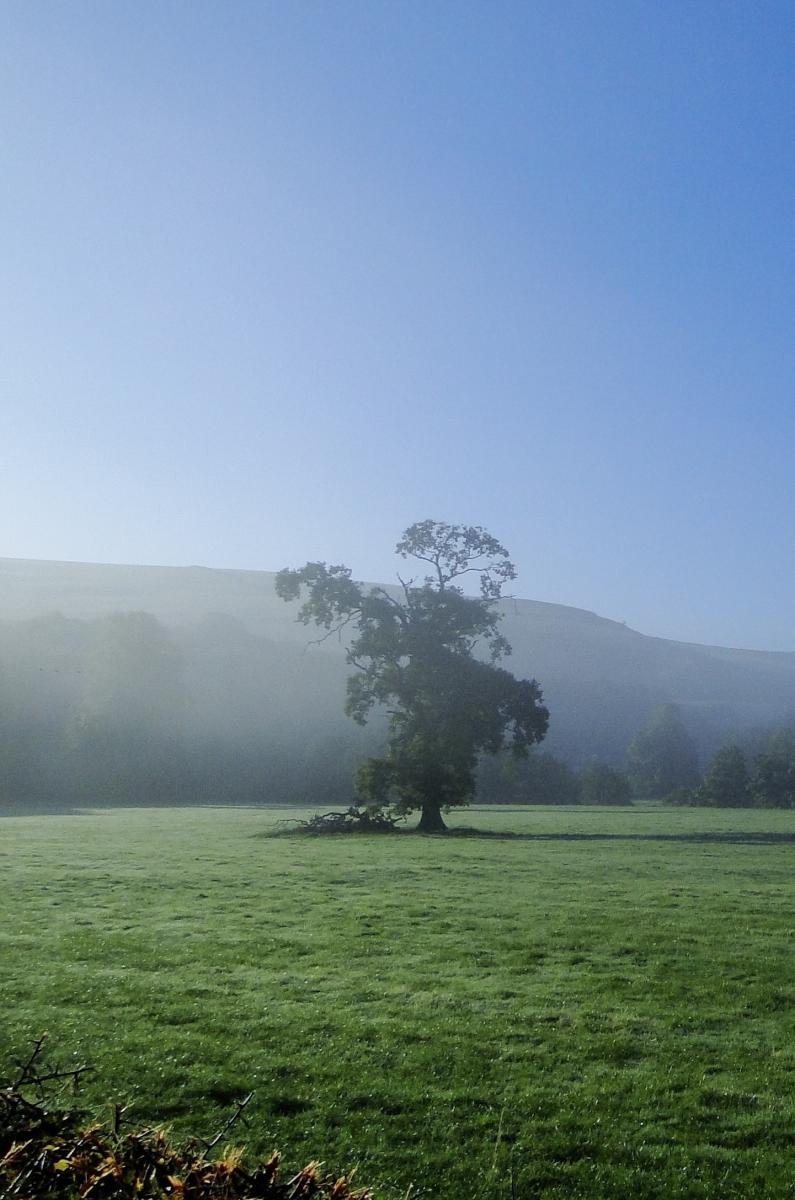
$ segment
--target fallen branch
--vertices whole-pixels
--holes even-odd
[[[316,814],[307,820],[298,821],[295,832],[312,835],[367,833],[396,833],[401,832],[398,820],[382,810],[361,808],[353,805],[344,811],[332,811],[322,814]]]

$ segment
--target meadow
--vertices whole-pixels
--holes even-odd
[[[0,819],[0,989],[3,1017],[0,1064],[4,1071],[44,1029],[57,1058],[95,1064],[81,1091],[82,1102],[104,1118],[114,1102],[129,1104],[130,1124],[166,1123],[177,1133],[211,1136],[245,1093],[255,1091],[245,1122],[229,1135],[258,1154],[281,1148],[289,1166],[320,1158],[330,1170],[352,1168],[386,1200],[413,1197],[495,1200],[499,1197],[782,1197],[795,1195],[795,812],[638,808],[629,809],[480,809],[461,812],[450,823],[474,828],[468,835],[323,838],[272,836],[285,811],[232,808],[105,810]]]

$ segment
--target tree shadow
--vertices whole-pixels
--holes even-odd
[[[782,832],[714,831],[683,833],[593,833],[565,832],[558,833],[497,831],[477,829],[473,827],[455,827],[449,829],[446,834],[436,835],[446,838],[458,838],[491,840],[571,842],[607,842],[614,841],[736,845],[795,845],[795,832]]]
[[[0,819],[5,818],[56,816],[82,816],[89,815],[89,807],[77,807],[66,803],[58,804],[30,803],[32,804],[0,803]]]

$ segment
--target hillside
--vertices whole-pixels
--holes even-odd
[[[620,762],[629,740],[656,704],[667,702],[679,703],[704,756],[731,731],[769,723],[795,712],[795,654],[741,650],[684,643],[650,637],[588,611],[538,601],[511,599],[504,606],[504,630],[513,646],[512,671],[539,679],[553,716],[548,746],[577,766],[594,754]],[[147,611],[172,630],[194,627],[212,614],[224,614],[238,621],[250,635],[264,639],[288,661],[303,650],[311,634],[294,620],[294,611],[275,597],[272,572],[90,564],[0,559],[0,621],[19,621],[54,613],[83,620],[123,611]],[[330,641],[313,654],[317,665],[308,674],[305,655],[301,673],[306,676],[305,719],[310,728],[319,706],[326,712],[339,673],[320,664],[339,656],[342,649]],[[324,676],[322,706],[307,680],[318,672]]]

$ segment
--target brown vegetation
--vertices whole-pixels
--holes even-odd
[[[5,1200],[161,1200],[313,1200],[369,1200],[369,1192],[352,1190],[350,1175],[335,1179],[323,1174],[318,1163],[311,1163],[286,1181],[279,1178],[279,1154],[274,1152],[268,1160],[248,1166],[240,1149],[226,1148],[219,1159],[209,1155],[243,1110],[247,1101],[242,1102],[222,1131],[208,1142],[192,1141],[182,1148],[174,1146],[161,1128],[121,1133],[122,1110],[116,1108],[111,1123],[86,1125],[84,1116],[72,1107],[65,1110],[46,1102],[46,1094],[56,1081],[77,1083],[87,1066],[62,1071],[43,1068],[40,1061],[44,1038],[38,1040],[15,1080],[0,1090],[0,1196]]]

